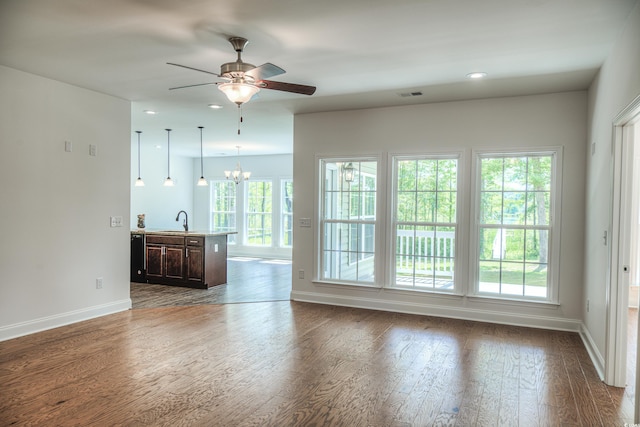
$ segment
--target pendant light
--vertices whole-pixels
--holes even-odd
[[[166,186],[170,187],[174,186],[174,183],[170,176],[170,135],[171,129],[165,129],[167,132],[167,175],[168,175],[165,181],[164,182],[164,186]]]
[[[208,186],[207,180],[204,178],[203,173],[203,146],[202,135],[203,127],[199,125],[200,133],[200,145],[201,175],[197,183],[197,186]]]
[[[143,131],[135,131],[138,135],[138,177],[135,182],[135,186],[138,187],[144,187],[144,182],[141,178],[140,173],[140,135]]]

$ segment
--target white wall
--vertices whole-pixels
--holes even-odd
[[[588,139],[587,144],[595,143],[595,154],[587,156],[586,195],[586,226],[585,231],[584,266],[585,289],[582,304],[582,313],[586,330],[598,351],[603,355],[605,351],[605,342],[607,321],[606,296],[608,247],[604,245],[603,234],[609,228],[611,204],[611,156],[613,120],[632,100],[640,94],[640,4],[637,4],[627,20],[622,33],[589,90]],[[589,312],[586,311],[586,300],[590,303]]]
[[[129,158],[130,105],[127,101],[0,66],[0,175],[2,204],[0,213],[0,340],[130,308],[129,287]],[[122,228],[110,228],[110,216],[123,216],[124,223]],[[97,157],[89,156],[89,144],[97,146]],[[65,152],[65,140],[72,140],[73,152]],[[96,289],[97,277],[103,277],[103,289]]]
[[[294,120],[294,225],[293,271],[305,270],[306,279],[293,278],[292,299],[472,319],[515,324],[574,330],[580,330],[582,310],[583,237],[584,223],[584,166],[586,151],[587,95],[585,91],[544,95],[444,103],[414,106],[297,115]],[[389,152],[419,153],[445,148],[465,150],[466,162],[463,172],[469,189],[471,148],[545,147],[564,146],[564,163],[561,236],[559,306],[536,304],[505,303],[454,296],[443,296],[313,283],[315,229],[297,227],[299,217],[317,218],[317,191],[315,187],[315,156],[319,154],[352,155],[380,154],[384,162]],[[471,204],[470,194],[461,195]],[[468,277],[458,277],[463,281],[468,281]]]
[[[145,133],[142,129],[141,140],[141,167],[141,177],[145,183],[145,187],[134,187],[137,176],[137,134],[132,131],[131,148],[131,165],[130,180],[131,202],[130,220],[132,229],[137,228],[137,214],[146,214],[146,228],[151,229],[174,230],[182,230],[183,215],[179,222],[174,221],[179,210],[185,210],[189,216],[189,229],[194,229],[192,220],[194,187],[195,183],[192,179],[193,171],[193,159],[188,157],[179,157],[174,154],[170,155],[170,174],[175,187],[164,187],[164,182],[167,177],[167,140],[157,141],[145,139]]]
[[[245,209],[245,202],[244,191],[246,186],[245,182],[240,183],[237,188],[241,195],[238,199],[237,212],[238,243],[228,246],[229,255],[238,256],[256,256],[272,258],[291,258],[291,248],[278,248],[278,237],[280,233],[280,180],[293,178],[293,170],[292,155],[288,154],[282,155],[252,156],[239,156],[240,164],[243,170],[251,172],[251,180],[265,179],[273,181],[273,207],[274,241],[272,246],[266,247],[247,246],[242,244],[244,219],[241,214]],[[210,187],[194,187],[194,224],[196,228],[205,230],[209,229],[211,198]],[[204,176],[209,180],[225,180],[224,170],[234,170],[238,159],[236,156],[204,158]],[[194,162],[192,182],[195,184],[200,175],[200,159],[196,158]]]

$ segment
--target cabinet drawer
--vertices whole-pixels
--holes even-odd
[[[189,246],[203,246],[204,244],[204,237],[198,236],[189,236],[185,237],[185,244]]]
[[[156,235],[150,235],[148,234],[146,238],[147,244],[159,244],[180,245],[184,245],[185,239],[183,236]]]

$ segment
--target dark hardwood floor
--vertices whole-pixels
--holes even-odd
[[[234,285],[230,279],[226,290],[198,291],[212,297],[208,300],[189,296],[180,303],[172,296],[173,306],[165,306],[160,299],[142,295],[133,297],[138,308],[0,343],[0,425],[75,426],[472,426],[621,426],[631,421],[633,410],[625,396],[625,389],[605,386],[599,379],[578,334],[404,314],[293,302],[266,291],[270,301],[257,302],[255,292],[236,290],[247,303],[221,304]],[[247,264],[256,284],[262,280],[256,266],[278,269],[283,265]]]

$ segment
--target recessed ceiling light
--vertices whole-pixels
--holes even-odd
[[[466,77],[470,79],[481,79],[487,76],[487,73],[485,72],[473,72],[466,75]]]
[[[222,109],[223,107],[222,105],[216,104],[209,104],[208,107],[212,109]]]
[[[150,115],[154,115],[158,113],[157,112],[152,110],[144,110],[143,112]]]

